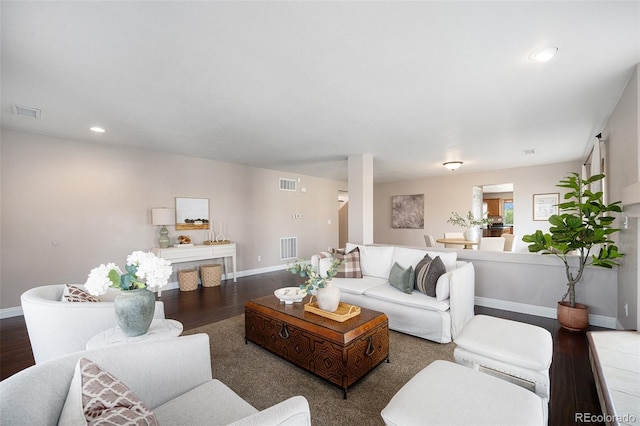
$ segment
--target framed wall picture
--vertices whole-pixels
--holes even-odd
[[[533,221],[545,221],[549,219],[552,215],[558,214],[559,193],[546,193],[542,194],[533,194]]]
[[[392,228],[397,229],[405,228],[412,229],[424,229],[424,194],[416,194],[414,195],[404,195],[392,196]]]
[[[200,198],[176,197],[176,219],[175,230],[188,230],[209,229],[209,199]]]

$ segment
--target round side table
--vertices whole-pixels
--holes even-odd
[[[144,341],[150,341],[179,336],[183,330],[183,325],[179,321],[168,319],[154,319],[151,324],[147,333],[139,336],[131,337],[126,337],[119,327],[113,327],[102,332],[96,335],[89,340],[86,345],[86,350],[95,349],[111,345],[129,343],[134,343]]]

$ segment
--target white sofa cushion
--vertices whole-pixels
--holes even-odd
[[[364,275],[388,279],[393,262],[394,246],[373,246],[355,245],[347,242],[346,247],[346,252],[350,252],[353,248],[358,247],[360,251],[360,263],[363,276]]]
[[[365,296],[401,305],[422,309],[444,312],[449,309],[449,305],[448,301],[444,301],[438,302],[435,297],[428,296],[416,290],[409,294],[399,291],[388,283],[384,285],[371,288],[365,291]]]
[[[516,385],[480,372],[443,360],[436,360],[417,374],[398,391],[381,413],[386,425],[392,426],[409,425],[525,425],[545,425],[545,402],[535,394]]]
[[[405,268],[412,265],[415,268],[418,262],[423,259],[427,253],[432,259],[438,256],[440,257],[445,266],[447,271],[456,270],[457,252],[442,252],[416,249],[401,247],[395,247],[393,257],[393,261],[398,263],[401,266]]]
[[[443,301],[449,299],[450,295],[450,281],[453,271],[448,271],[440,276],[437,281],[436,286],[436,301]]]
[[[186,393],[177,397],[153,410],[161,425],[225,425],[259,412],[219,380],[214,379],[206,382]]]
[[[370,276],[364,276],[360,279],[352,278],[333,278],[332,282],[339,288],[341,292],[361,295],[370,289],[381,286],[390,286],[388,278],[381,278]]]
[[[528,324],[484,315],[475,315],[465,326],[455,340],[457,346],[473,353],[492,359],[501,361],[518,366],[538,371],[549,369],[552,358],[552,336],[546,329]]]

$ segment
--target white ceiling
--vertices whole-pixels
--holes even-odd
[[[373,153],[375,183],[452,173],[441,166],[444,161],[460,160],[465,163],[455,174],[583,159],[596,134],[601,132],[640,58],[640,1],[533,2],[366,2],[175,2],[13,2],[1,1],[1,106],[3,127],[111,145],[130,146],[316,176],[347,180],[347,155]],[[527,56],[541,46],[558,46],[559,52],[550,63],[533,63]],[[40,120],[13,115],[10,108],[14,104],[42,109]],[[87,129],[96,124],[108,129],[106,134],[94,134]],[[535,149],[535,155],[523,155],[524,149]]]

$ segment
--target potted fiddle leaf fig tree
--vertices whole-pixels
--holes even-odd
[[[571,173],[555,186],[568,189],[563,202],[558,204],[560,213],[549,218],[550,227],[548,234],[538,230],[532,234],[523,236],[522,240],[527,243],[529,252],[539,252],[543,254],[555,256],[564,263],[568,290],[558,304],[558,321],[564,328],[574,331],[580,331],[588,328],[588,306],[576,302],[575,287],[582,278],[587,265],[610,268],[617,264],[615,259],[620,258],[624,255],[618,252],[618,248],[609,237],[620,229],[613,228],[614,217],[608,213],[621,212],[620,201],[609,204],[603,203],[603,193],[590,191],[591,184],[602,181],[605,175],[599,174],[583,180],[578,173]]]

